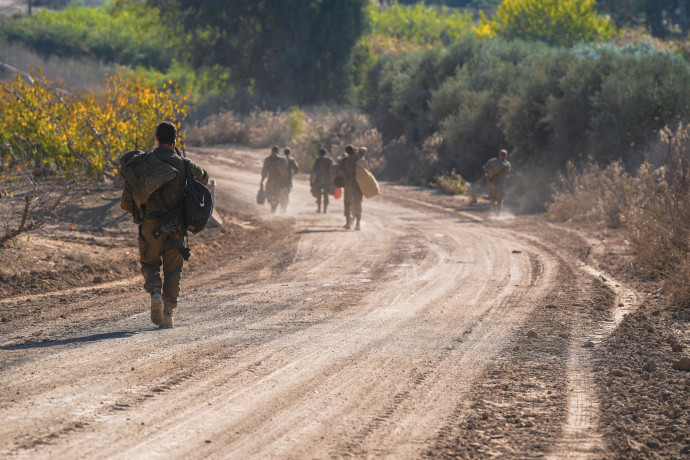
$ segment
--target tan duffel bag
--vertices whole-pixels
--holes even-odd
[[[376,179],[361,159],[356,162],[355,179],[363,195],[367,198],[372,198],[379,194],[380,194],[380,188]]]

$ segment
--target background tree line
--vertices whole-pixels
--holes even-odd
[[[512,149],[518,162],[558,169],[570,160],[578,162],[591,157],[603,163],[621,157],[631,169],[640,161],[644,147],[662,126],[688,120],[687,63],[680,46],[668,45],[662,50],[646,43],[621,46],[607,40],[616,39],[618,26],[642,24],[658,35],[678,36],[684,1],[546,0],[463,1],[441,2],[458,9],[359,0],[196,0],[117,0],[98,9],[70,7],[62,13],[44,12],[29,19],[2,20],[0,31],[7,37],[24,42],[44,53],[80,54],[130,65],[160,83],[172,80],[196,89],[197,105],[190,110],[194,117],[230,109],[248,112],[258,106],[269,109],[320,104],[351,104],[365,109],[384,140],[388,177],[423,182],[454,168],[470,179],[487,156],[504,146]],[[461,8],[485,9],[480,22]]]

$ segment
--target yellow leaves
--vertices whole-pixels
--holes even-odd
[[[157,123],[163,120],[184,120],[187,111],[186,104],[189,92],[181,96],[176,86],[161,90],[137,77],[127,77],[120,74],[108,77],[105,82],[105,88],[101,93],[87,92],[71,94],[54,86],[40,74],[30,82],[26,82],[19,77],[11,83],[0,83],[0,104],[3,108],[0,118],[0,142],[30,144],[36,156],[33,161],[42,163],[57,162],[61,168],[69,169],[86,167],[89,173],[99,174],[122,153],[135,148],[148,148],[153,140],[153,132]]]

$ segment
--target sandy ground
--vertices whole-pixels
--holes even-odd
[[[192,238],[192,263],[186,265],[175,330],[156,330],[149,322],[147,298],[136,270],[135,229],[117,208],[117,189],[92,190],[76,209],[77,229],[68,222],[0,252],[3,299],[0,304],[0,456],[10,458],[416,458],[423,457],[460,458],[572,458],[684,457],[690,445],[690,374],[671,368],[690,346],[687,310],[668,308],[653,281],[637,282],[627,268],[631,257],[620,235],[554,227],[538,217],[487,219],[486,206],[471,206],[463,199],[440,197],[426,190],[384,184],[381,196],[365,201],[362,232],[343,230],[342,201],[334,201],[327,214],[317,214],[304,175],[297,176],[288,215],[273,216],[254,203],[263,151],[219,147],[194,151],[190,156],[208,169],[218,184],[218,204],[226,223]]]

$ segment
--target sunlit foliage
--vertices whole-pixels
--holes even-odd
[[[476,30],[479,36],[487,38],[497,36],[509,39],[522,39],[528,41],[542,41],[552,45],[567,46],[577,43],[613,37],[614,30],[608,20],[597,15],[594,9],[595,0],[505,0],[498,8],[496,15],[490,19],[484,17]]]
[[[119,75],[111,77],[106,81],[102,92],[89,92],[69,93],[50,83],[41,75],[30,79],[19,76],[14,81],[0,84],[0,104],[3,108],[0,118],[0,159],[5,168],[16,159],[16,152],[32,152],[29,160],[38,166],[49,164],[63,171],[83,171],[94,177],[106,171],[114,171],[117,167],[117,158],[126,151],[138,148],[147,148],[152,145],[155,127],[161,120],[171,120],[179,125],[186,116],[188,94],[181,94],[177,86],[169,82],[159,89],[137,77],[130,78]]]
[[[11,40],[20,41],[36,52],[46,56],[54,55],[76,57],[91,57],[106,62],[111,62],[133,66],[143,66],[152,67],[160,71],[168,70],[172,62],[175,39],[159,22],[157,12],[134,0],[119,0],[100,7],[85,7],[74,4],[63,10],[59,11],[44,9],[32,16],[20,18],[5,18],[0,23],[0,34]]]
[[[371,45],[376,54],[387,53],[396,54],[437,45],[448,45],[456,40],[461,35],[471,30],[473,21],[470,14],[443,7],[426,6],[423,2],[412,6],[402,5],[395,3],[384,8],[373,2],[368,6],[368,13],[372,23],[372,30],[370,36],[364,37]]]

